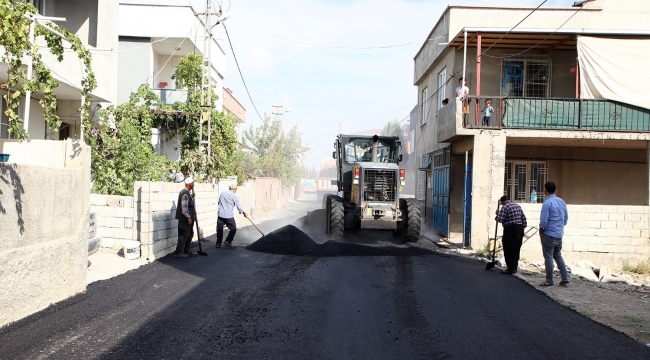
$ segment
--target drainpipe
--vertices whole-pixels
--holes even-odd
[[[468,213],[467,204],[467,194],[468,172],[468,150],[465,153],[465,171],[464,178],[463,197],[464,203],[463,210],[464,208],[463,215],[463,247],[469,247],[469,241],[466,240],[468,236],[467,231],[467,211]]]
[[[466,81],[466,66],[467,46],[467,31],[464,31],[464,44],[463,63],[463,68],[462,75],[463,81]],[[462,87],[465,84],[461,84]]]
[[[476,94],[477,98],[476,102],[475,121],[475,126],[478,127],[480,119],[479,120],[480,105],[478,97],[480,97],[481,91],[481,63],[482,41],[482,36],[479,31],[477,34],[477,71],[476,90]]]

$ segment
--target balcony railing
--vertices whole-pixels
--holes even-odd
[[[518,129],[573,130],[619,131],[644,132],[650,132],[650,110],[614,101],[604,100],[551,98],[469,97],[469,112],[463,114],[463,127],[468,128],[493,129]],[[491,101],[492,112],[489,117],[485,117],[486,100]],[[464,103],[463,112],[468,111],[467,107]]]
[[[171,105],[177,102],[187,102],[187,96],[188,92],[184,89],[151,89],[157,95],[158,95],[164,105]]]

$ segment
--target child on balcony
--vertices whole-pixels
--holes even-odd
[[[484,114],[483,121],[483,126],[485,126],[489,127],[491,122],[491,115],[494,111],[493,107],[491,105],[491,100],[487,99],[489,100],[485,100],[485,108],[482,110]]]

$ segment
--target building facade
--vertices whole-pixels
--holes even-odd
[[[187,89],[177,89],[172,76],[181,58],[194,52],[205,58],[204,50],[210,48],[211,70],[211,80],[215,93],[220,96],[215,105],[215,110],[223,111],[223,85],[225,70],[225,51],[215,36],[210,44],[206,44],[204,17],[200,15],[204,10],[197,1],[178,0],[160,1],[134,0],[120,0],[119,5],[119,33],[118,82],[117,105],[128,101],[130,94],[146,83],[161,99],[164,103],[169,105],[179,101],[184,102],[187,98]],[[177,147],[177,139],[166,140],[165,135],[154,130],[154,144],[160,155],[165,155],[171,160],[176,161],[180,160],[181,154]]]
[[[97,81],[97,87],[92,94],[94,120],[98,119],[95,111],[97,103],[114,103],[117,95],[117,48],[118,3],[108,0],[29,0],[39,11],[39,16],[64,18],[68,21],[53,21],[78,36],[92,56],[92,68]],[[70,44],[64,41],[64,57],[60,63],[48,50],[45,41],[42,37],[36,37],[35,43],[37,44],[44,63],[51,71],[53,77],[60,83],[54,91],[57,97],[58,105],[57,112],[63,123],[58,132],[46,126],[42,107],[38,102],[43,94],[35,93],[30,97],[29,116],[27,130],[31,139],[40,140],[64,140],[68,138],[79,139],[81,135],[80,124],[81,84],[84,74],[82,62],[70,48]],[[2,110],[0,117],[0,140],[10,140],[11,136],[8,132],[8,119]],[[18,113],[21,118],[25,117],[26,98],[22,97]],[[15,162],[26,162],[30,159],[23,159],[16,153],[9,160]],[[7,81],[7,72],[0,70],[0,82]],[[7,69],[7,64],[0,63],[0,69]],[[3,102],[0,98],[0,106],[4,106]]]
[[[650,253],[648,242],[649,219],[648,215],[649,195],[648,142],[650,138],[650,105],[640,95],[648,88],[647,81],[633,81],[629,77],[646,57],[650,26],[641,14],[650,11],[650,3],[635,1],[593,0],[574,7],[526,8],[448,6],[415,57],[414,83],[418,88],[418,133],[415,149],[420,162],[419,184],[427,229],[476,250],[484,247],[495,231],[494,215],[499,197],[505,194],[521,204],[530,220],[528,226],[537,226],[543,198],[543,184],[551,180],[559,186],[557,193],[569,206],[570,219],[566,230],[564,251],[570,260],[586,259],[615,263],[628,258],[646,258]],[[529,258],[541,257],[539,242],[536,237],[523,246],[522,256]],[[464,101],[456,97],[456,89],[463,74],[469,88],[469,95]],[[621,65],[607,67],[609,62]],[[526,20],[513,27],[530,14]]]
[[[223,111],[228,114],[230,114],[235,117],[238,121],[236,126],[237,138],[240,143],[241,141],[241,124],[245,123],[246,119],[246,110],[241,104],[234,96],[232,91],[228,88],[223,88]]]

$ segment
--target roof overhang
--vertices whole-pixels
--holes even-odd
[[[576,48],[576,36],[581,35],[604,37],[631,38],[635,37],[650,38],[650,32],[647,30],[623,30],[583,29],[521,28],[473,27],[467,27],[460,31],[456,36],[452,38],[447,46],[453,48],[462,49],[464,44],[464,33],[467,31],[468,47],[477,47],[477,35],[481,33],[481,40],[482,48],[493,48],[523,50],[529,49],[543,52],[547,52],[553,50],[572,50]]]

